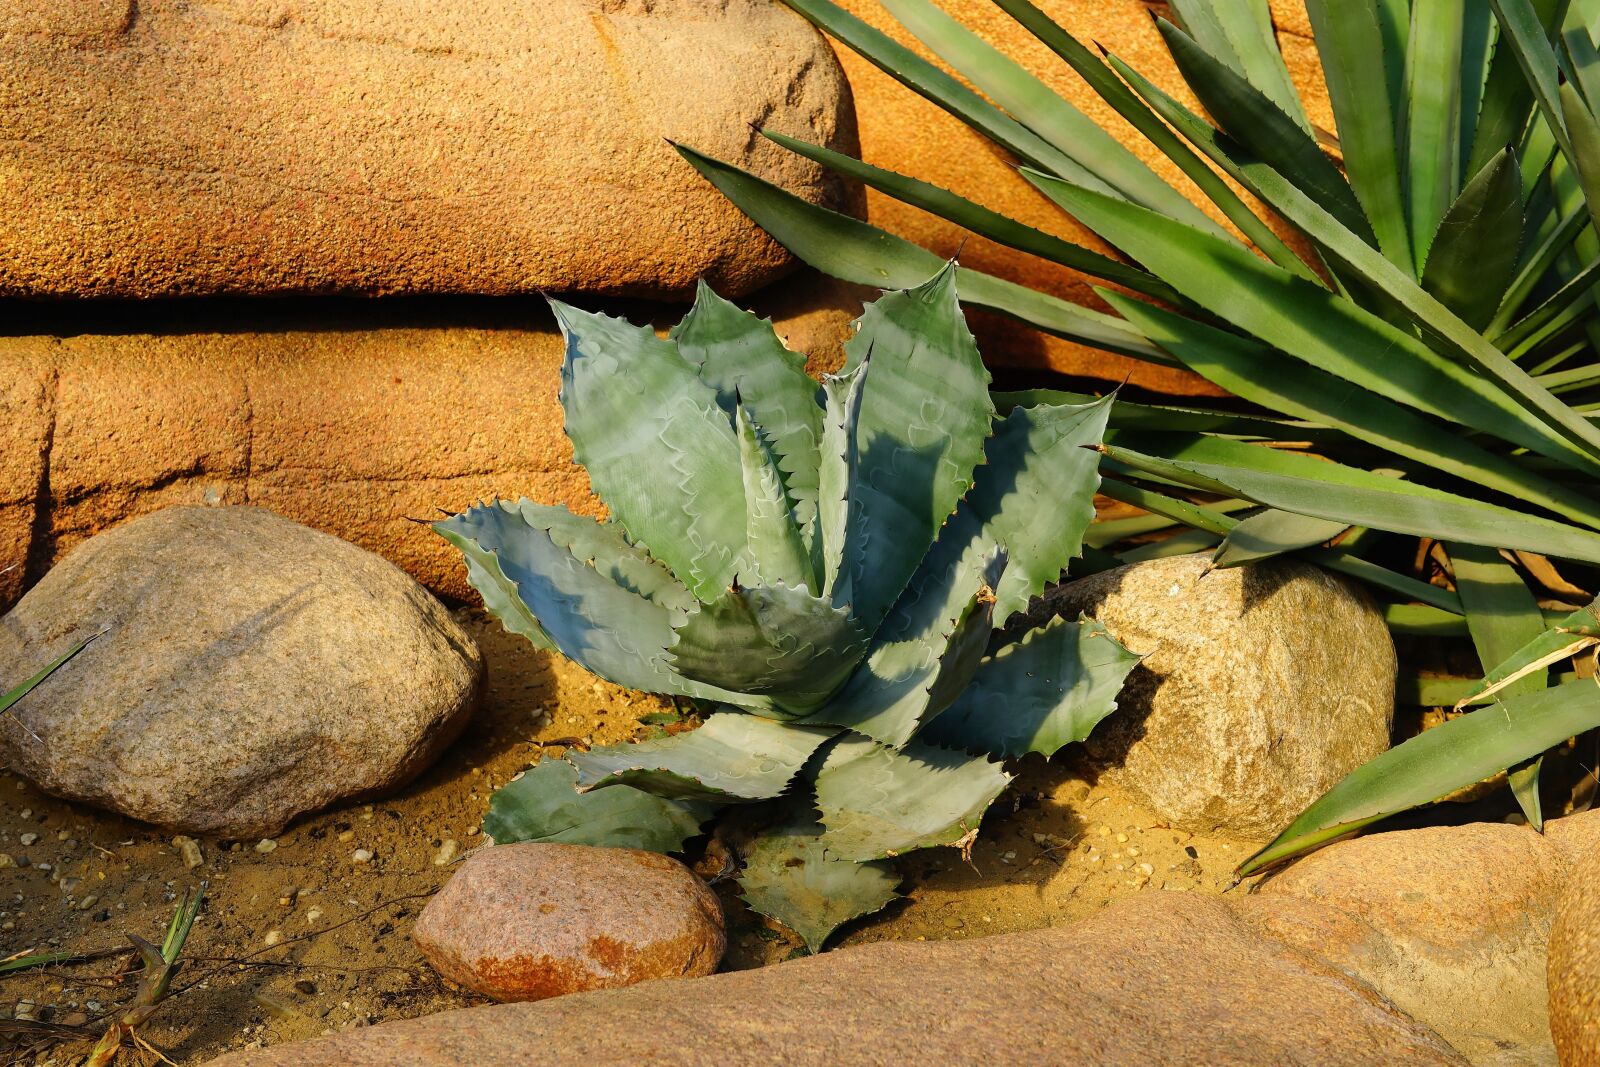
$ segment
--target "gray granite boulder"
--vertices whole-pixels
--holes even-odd
[[[87,635],[102,635],[0,720],[0,759],[48,792],[188,833],[238,838],[273,834],[298,815],[397,788],[419,773],[461,731],[477,701],[483,666],[475,643],[436,599],[392,564],[346,542],[253,507],[170,507],[99,535],[78,546],[0,621],[0,680],[13,685]]]

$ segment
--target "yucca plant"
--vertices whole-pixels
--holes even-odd
[[[1156,20],[1177,67],[1210,119],[1194,113],[1114,55],[1099,55],[1027,0],[996,0],[1192,181],[1215,211],[1202,211],[1070,103],[929,0],[883,0],[883,6],[950,69],[927,61],[827,0],[784,0],[817,26],[986,136],[1017,160],[1023,178],[1127,258],[1112,258],[1009,219],[946,190],[771,131],[767,135],[789,149],[994,240],[1105,280],[1105,313],[976,272],[959,272],[960,298],[1052,333],[1152,362],[1186,367],[1253,405],[1251,412],[1142,407],[1115,401],[1103,449],[1104,493],[1191,528],[1155,552],[1214,547],[1218,566],[1294,551],[1374,584],[1398,633],[1470,635],[1487,677],[1516,676],[1508,686],[1402,680],[1411,700],[1496,703],[1409,740],[1342,783],[1243,868],[1245,873],[1508,768],[1522,806],[1537,826],[1539,753],[1600,723],[1600,693],[1591,681],[1548,688],[1549,667],[1584,644],[1595,620],[1542,612],[1524,570],[1553,574],[1548,558],[1600,564],[1600,363],[1596,363],[1600,185],[1600,61],[1592,31],[1600,2],[1555,0],[1307,0],[1338,130],[1316,129],[1291,84],[1265,0],[1172,0],[1176,21]],[[891,286],[926,273],[938,258],[903,239],[812,205],[686,146],[679,150],[699,171],[802,260],[852,282]],[[1395,554],[1395,535],[1439,542],[1453,574],[1444,587],[1380,565]],[[1236,189],[1242,188],[1304,238],[1304,259]]]
[[[1012,641],[996,633],[1080,553],[1098,482],[1096,454],[1111,401],[1020,406],[997,418],[982,362],[956,302],[954,265],[941,266],[932,279],[876,301],[859,320],[842,374],[817,383],[765,322],[701,288],[693,310],[664,340],[649,329],[555,303],[567,346],[561,381],[567,433],[610,522],[528,502],[483,504],[434,527],[464,553],[472,582],[506,627],[620,685],[700,702],[709,712],[695,731],[592,749],[541,763],[496,794],[484,828],[496,842],[542,840],[676,850],[720,809],[740,805],[754,830],[740,882],[752,907],[791,926],[814,951],[841,922],[884,906],[895,894],[894,856],[937,845],[971,846],[984,811],[1011,778],[996,759],[1052,752],[1083,737],[1106,714],[1137,659],[1091,621],[1054,619]]]

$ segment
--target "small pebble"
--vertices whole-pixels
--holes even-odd
[[[24,846],[30,846],[36,843],[39,839],[39,835],[36,833],[22,833],[19,838],[19,842]]]
[[[323,913],[319,907],[312,907],[306,912],[305,917],[307,922],[314,922],[321,918]]]
[[[281,931],[274,929],[268,931],[263,939],[263,943],[269,947],[279,944],[282,940],[282,936]]]
[[[16,866],[14,858],[8,854],[0,853],[0,869],[9,868]]]
[[[192,869],[199,867],[204,861],[202,850],[198,841],[190,837],[179,835],[172,838],[172,844],[178,849],[187,869]]]
[[[57,840],[66,841],[70,838],[70,833],[66,830],[62,830],[57,832]]]
[[[1117,842],[1124,843],[1128,841],[1128,836],[1124,833],[1117,833],[1116,838]]]
[[[81,911],[86,911],[90,910],[99,902],[99,896],[91,894],[85,897],[77,904],[77,909]]]
[[[446,866],[457,856],[459,845],[454,839],[445,839],[441,844],[433,861],[435,866]]]
[[[338,836],[338,841],[348,843],[354,839],[354,833],[350,830],[342,831]]]
[[[255,851],[261,854],[268,854],[274,851],[278,846],[278,842],[273,839],[261,839],[254,847]]]
[[[1135,846],[1131,846],[1126,850],[1129,857],[1138,857],[1140,854],[1140,850]]]
[[[352,861],[359,864],[363,864],[369,862],[374,858],[374,854],[370,850],[364,849],[357,849],[351,855]]]
[[[31,818],[33,814],[32,808],[24,808],[20,813],[20,818],[26,820]]]

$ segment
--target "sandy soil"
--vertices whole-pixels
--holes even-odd
[[[659,703],[602,682],[565,660],[537,652],[479,613],[462,611],[491,665],[486,708],[458,744],[412,787],[385,801],[304,818],[272,842],[199,841],[203,861],[190,869],[169,833],[43,795],[12,775],[0,776],[0,958],[31,950],[85,952],[125,948],[130,932],[158,942],[180,894],[204,880],[209,886],[172,998],[142,1032],[175,1063],[200,1063],[227,1049],[284,1041],[482,1002],[433,974],[408,939],[416,912],[452,872],[446,854],[464,854],[483,841],[478,828],[493,790],[538,757],[563,753],[561,742],[607,743],[629,739]],[[906,858],[906,899],[836,935],[835,946],[889,939],[952,939],[1072,922],[1125,895],[1151,888],[1221,891],[1250,844],[1177,832],[1070,760],[1026,762],[1016,785],[990,813],[969,864],[948,848]],[[0,1063],[79,1064],[115,1007],[132,997],[127,954],[0,976]],[[732,882],[721,882],[729,929],[728,970],[769,964],[805,952],[797,938],[744,907]],[[142,1052],[121,1062],[158,1062]]]

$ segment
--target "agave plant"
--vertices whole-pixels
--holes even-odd
[[[1600,188],[1600,58],[1592,34],[1600,3],[1583,0],[1306,0],[1338,131],[1316,129],[1289,79],[1265,0],[1172,0],[1175,21],[1156,20],[1178,70],[1210,117],[1199,116],[1116,56],[1095,52],[1027,0],[992,0],[1047,47],[1205,194],[1202,210],[1073,105],[929,0],[881,0],[904,28],[950,68],[929,61],[826,0],[784,0],[821,29],[973,127],[1018,161],[1021,177],[1127,258],[1107,256],[997,214],[950,191],[772,132],[781,145],[988,238],[1107,281],[1102,312],[973,271],[959,272],[960,298],[1055,334],[1151,362],[1185,367],[1250,403],[1251,411],[1112,406],[1104,448],[1104,493],[1191,529],[1155,552],[1213,548],[1220,566],[1292,551],[1373,583],[1396,632],[1470,635],[1487,678],[1515,677],[1509,685],[1401,681],[1411,700],[1495,703],[1403,744],[1335,789],[1242,869],[1247,872],[1507,768],[1529,819],[1539,824],[1538,754],[1600,721],[1594,684],[1549,686],[1552,650],[1570,653],[1595,620],[1544,614],[1524,572],[1549,573],[1549,559],[1600,564],[1600,363],[1596,363]],[[804,261],[846,280],[883,286],[925,274],[938,258],[905,240],[813,205],[685,146],[679,150],[701,173]],[[1454,576],[1444,588],[1382,564],[1395,556],[1395,535],[1441,542]],[[1295,245],[1276,236],[1270,214],[1305,238]]]
[[[548,840],[676,851],[719,810],[739,806],[755,829],[740,882],[752,907],[796,929],[814,951],[841,922],[884,906],[896,893],[892,858],[918,848],[971,845],[984,811],[1011,779],[996,759],[1055,751],[1082,737],[1112,709],[1125,676],[1138,661],[1093,621],[1054,619],[1016,639],[996,634],[1080,553],[1098,482],[1096,453],[1112,402],[1020,405],[997,417],[984,368],[956,301],[954,265],[942,266],[929,281],[879,299],[859,320],[843,372],[818,384],[763,321],[701,288],[693,309],[666,339],[619,320],[554,303],[567,346],[562,376],[566,431],[610,522],[526,502],[483,504],[434,527],[464,553],[472,582],[506,627],[620,685],[700,702],[709,710],[698,730],[569,753],[565,761],[544,761],[496,794],[484,829],[497,841]]]

